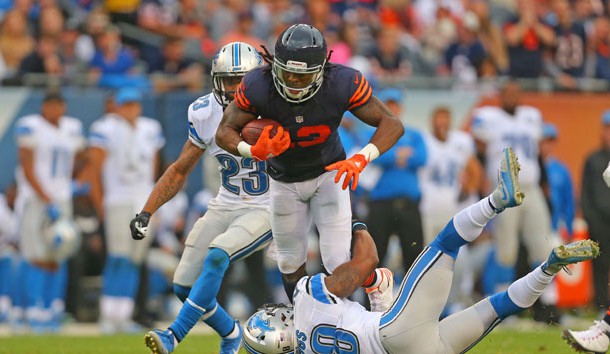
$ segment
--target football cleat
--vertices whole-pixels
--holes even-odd
[[[492,194],[492,207],[496,213],[500,213],[505,209],[521,205],[524,198],[524,194],[520,189],[518,177],[520,166],[517,155],[514,153],[513,149],[509,147],[510,148],[504,148],[502,158],[498,172],[498,185]]]
[[[390,308],[394,300],[393,296],[394,280],[392,271],[386,268],[378,268],[378,275],[382,276],[381,283],[375,287],[370,287],[365,289],[370,301],[371,308],[371,312],[384,312]]]
[[[169,329],[164,331],[159,329],[155,329],[148,332],[144,337],[145,342],[146,346],[150,349],[152,354],[167,354],[172,353],[177,343],[174,335]]]
[[[569,273],[570,273],[566,266],[572,264],[596,258],[599,254],[599,246],[597,242],[590,240],[581,240],[569,244],[556,247],[552,250],[547,260],[543,263],[541,267],[543,271],[551,274],[555,274],[563,268]]]
[[[242,336],[243,336],[241,327],[238,320],[235,320],[235,327],[238,331],[238,336],[230,339],[225,337],[221,338],[220,354],[237,354],[241,348]]]
[[[593,326],[590,326],[588,330],[578,331],[574,331],[567,329],[562,332],[562,336],[570,346],[578,352],[602,354],[608,351],[610,344],[610,325],[603,321],[595,321]]]

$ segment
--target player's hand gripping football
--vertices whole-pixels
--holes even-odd
[[[142,212],[137,214],[135,218],[131,220],[130,225],[131,233],[133,240],[141,240],[148,236],[148,225],[150,220],[151,214],[148,212]]]
[[[269,125],[264,128],[255,145],[251,146],[251,153],[254,158],[260,161],[264,161],[270,158],[281,154],[289,148],[291,141],[288,131],[284,131],[283,127],[278,127],[277,132],[271,139],[270,134],[273,126]]]
[[[333,164],[327,166],[324,168],[328,171],[334,170],[338,170],[335,179],[335,183],[339,183],[342,175],[345,173],[345,178],[342,187],[345,190],[348,186],[351,180],[352,182],[352,190],[356,190],[358,182],[359,175],[368,163],[364,155],[360,154],[355,154],[355,155],[345,160],[339,161]]]

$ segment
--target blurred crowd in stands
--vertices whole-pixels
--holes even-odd
[[[176,88],[200,89],[209,71],[209,62],[217,49],[231,41],[244,41],[258,48],[264,44],[271,52],[276,35],[291,24],[302,22],[312,24],[323,32],[333,53],[331,61],[352,66],[364,72],[370,80],[390,84],[402,84],[406,78],[441,76],[454,78],[464,87],[475,85],[478,81],[504,75],[521,78],[551,77],[560,89],[578,89],[582,78],[610,80],[610,2],[602,0],[336,0],[70,0],[1,0],[0,5],[0,79],[3,85],[22,85],[27,74],[49,74],[61,83],[75,83],[114,88],[128,85],[162,92]],[[42,83],[26,80],[26,84]]]

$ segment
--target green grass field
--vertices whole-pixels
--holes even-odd
[[[100,353],[149,353],[144,345],[142,336],[75,337],[67,336],[17,336],[13,337],[0,337],[0,354],[77,354]],[[533,354],[537,353],[564,354],[574,353],[560,337],[560,328],[550,328],[530,332],[501,330],[497,330],[493,332],[468,353],[477,354]],[[180,354],[217,354],[219,349],[219,339],[213,336],[191,335],[183,342],[175,353]]]

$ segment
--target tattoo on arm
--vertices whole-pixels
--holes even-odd
[[[358,118],[369,125],[377,127],[376,131],[370,141],[373,144],[379,149],[380,153],[383,153],[392,147],[404,133],[404,128],[399,118],[394,116],[390,110],[377,97],[373,96],[367,103],[353,111],[353,114]]]
[[[204,152],[204,150],[196,146],[192,142],[187,141],[179,157],[163,174],[157,182],[154,187],[143,210],[153,213],[160,207],[176,195],[182,187],[188,175]]]

